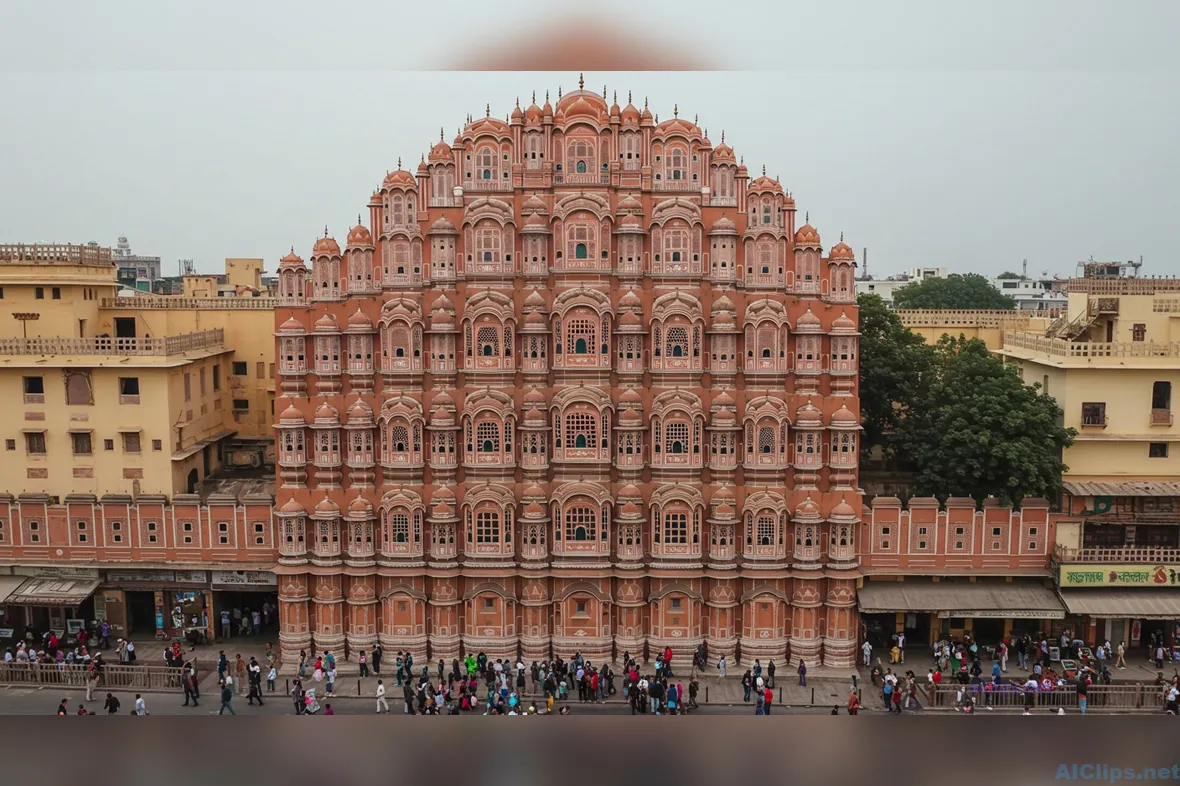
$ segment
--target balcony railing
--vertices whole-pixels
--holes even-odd
[[[108,267],[112,265],[112,250],[108,247],[66,244],[0,244],[0,261],[19,263],[57,262]]]
[[[1173,416],[1170,409],[1155,408],[1151,410],[1151,425],[1172,425],[1173,421]]]
[[[468,181],[464,188],[471,191],[508,191],[512,189],[511,183],[505,178],[502,183],[494,180],[473,179],[475,180]]]
[[[0,338],[0,355],[82,355],[147,356],[168,356],[220,347],[224,345],[224,329],[211,329],[182,335],[150,338],[143,337],[125,338],[101,337],[77,338]]]
[[[1180,343],[1166,342],[1073,342],[1055,338],[1048,338],[1033,332],[1010,331],[1004,335],[1003,350],[1024,350],[1051,358],[1069,359],[1104,358],[1180,358]]]
[[[280,299],[272,297],[219,297],[199,298],[179,296],[102,298],[101,309],[118,309],[139,310],[144,309],[167,310],[272,310],[280,304]]]
[[[1089,548],[1075,549],[1056,544],[1054,550],[1054,557],[1058,562],[1067,563],[1155,564],[1180,562],[1180,548],[1168,547],[1139,547]]]

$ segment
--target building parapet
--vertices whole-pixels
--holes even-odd
[[[1152,295],[1165,292],[1180,292],[1180,278],[1076,278],[1068,280],[1068,292],[1084,293],[1096,295]]]
[[[120,310],[133,309],[173,310],[274,310],[279,304],[279,299],[271,297],[209,297],[205,298],[178,296],[137,297],[128,297],[103,298],[100,303],[101,309],[116,309]]]
[[[1054,550],[1054,560],[1060,563],[1115,564],[1180,564],[1180,548],[1164,547],[1072,548],[1056,543]]]
[[[63,263],[85,265],[112,266],[112,248],[92,245],[58,244],[0,244],[0,262],[19,263]]]
[[[1010,331],[1005,333],[1003,341],[1003,352],[1022,357],[1030,355],[1053,360],[1134,358],[1150,360],[1175,359],[1180,358],[1180,343],[1170,342],[1075,342],[1057,338],[1048,338],[1038,333],[1027,331]]]
[[[104,337],[64,338],[60,337],[0,338],[0,355],[64,355],[87,356],[170,356],[222,347],[224,343],[224,330],[219,328],[178,335],[152,338],[142,337],[123,338]]]
[[[903,309],[896,311],[903,325],[907,327],[975,327],[1017,329],[1028,327],[1033,314],[1012,310],[918,309]],[[1058,309],[1049,309],[1049,315],[1055,316]],[[1042,317],[1047,315],[1045,312],[1036,312],[1035,316]]]

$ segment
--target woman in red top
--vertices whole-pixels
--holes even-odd
[[[860,704],[859,698],[855,691],[852,691],[847,703],[847,710],[849,715],[857,715]]]

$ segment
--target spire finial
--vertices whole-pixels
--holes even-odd
[[[444,141],[444,129],[440,124],[440,142]]]
[[[844,240],[844,235],[843,231],[841,231],[840,236],[840,242],[843,242]]]
[[[545,98],[546,103],[549,103],[550,97],[549,91],[550,90],[546,89]]]
[[[516,105],[515,103],[516,108],[519,108],[520,104],[519,97],[518,95],[516,98]]]
[[[678,104],[674,104],[674,118],[678,118]]]
[[[659,116],[657,112],[654,116],[654,122],[657,124],[659,124]]]
[[[402,166],[402,160],[400,156],[398,158],[398,170],[401,170]]]
[[[325,225],[324,233],[324,237],[327,238],[329,234],[327,225]]]
[[[536,93],[535,88],[532,92],[532,95],[531,102],[534,106],[535,105]]]
[[[485,117],[489,117],[490,119],[490,103],[486,104],[485,105]]]
[[[725,131],[723,128],[721,139],[722,143],[725,143]]]
[[[698,125],[699,123],[699,114],[694,114],[694,125]]]
[[[357,224],[360,225],[362,224],[361,214],[359,213],[358,212],[357,220]]]
[[[648,107],[648,100],[647,96],[645,96],[644,103],[644,108],[647,109]]]
[[[558,96],[560,102],[561,99],[563,94],[562,89],[563,88],[559,85],[558,92]]]
[[[740,165],[744,166],[744,156],[743,154],[740,158]]]
[[[805,211],[805,224],[809,224],[809,211]]]
[[[613,93],[612,103],[617,104],[617,91],[616,89]]]
[[[762,176],[765,177],[766,175],[766,170],[765,163],[762,167]]]
[[[584,80],[583,75],[581,72],[579,75],[579,90],[584,89]]]
[[[292,243],[290,252],[293,256],[294,252],[294,250],[293,245]]]
[[[607,98],[607,86],[604,82],[603,92],[603,96],[604,102]]]
[[[632,104],[632,92],[629,88],[628,93],[628,104]]]

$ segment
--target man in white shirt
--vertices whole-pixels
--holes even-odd
[[[899,651],[900,664],[905,662],[905,635],[903,630],[897,634],[897,644]]]
[[[862,645],[864,667],[871,667],[872,649],[872,644],[866,639]]]
[[[386,690],[382,680],[379,679],[377,684],[376,693],[377,714],[381,714],[383,709],[387,715],[389,712],[389,707],[385,696]]]
[[[148,715],[145,701],[140,694],[136,694],[134,714],[144,716]]]

